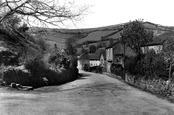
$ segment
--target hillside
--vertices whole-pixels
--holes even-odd
[[[57,44],[59,48],[65,47],[64,46],[65,40],[69,38],[74,38],[77,42],[77,44],[81,44],[85,42],[86,41],[98,41],[102,39],[111,38],[115,39],[119,38],[120,34],[121,31],[117,31],[121,28],[123,28],[124,24],[127,24],[125,23],[123,24],[113,25],[109,26],[96,28],[82,29],[63,29],[45,28],[40,29],[36,28],[33,28],[32,31],[33,35],[34,34],[38,33],[43,36],[42,37],[46,39],[48,43],[52,45]],[[155,35],[164,33],[168,31],[174,31],[174,27],[169,27],[156,24],[149,22],[144,22],[145,27],[148,29],[153,30]]]

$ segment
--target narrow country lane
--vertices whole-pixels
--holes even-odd
[[[174,115],[174,104],[156,97],[156,96],[150,94],[139,90],[121,82],[117,79],[111,78],[105,75],[98,74],[85,72],[81,71],[84,75],[84,76],[77,80],[70,83],[65,84],[61,86],[55,86],[45,87],[39,88],[33,91],[28,92],[10,91],[4,91],[4,88],[0,88],[0,115]]]

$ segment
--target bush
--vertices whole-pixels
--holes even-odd
[[[110,69],[113,74],[114,72],[114,74],[119,76],[123,76],[123,68],[121,64],[111,64],[111,65]]]
[[[146,78],[147,79],[152,79],[158,77],[156,78],[161,78],[166,80],[168,77],[167,63],[166,63],[164,58],[162,54],[156,54],[154,50],[149,51],[144,57],[143,55],[141,60],[136,59],[138,58],[136,57],[131,57],[127,58],[125,62],[125,66],[126,72],[127,72],[132,75],[138,76],[142,76]]]
[[[48,66],[45,64],[43,60],[39,58],[35,58],[35,59],[28,60],[25,64],[25,68],[30,72],[31,76],[31,78],[32,86],[37,87],[43,86],[47,84],[43,81],[43,77],[46,77],[48,80],[47,76],[48,78],[48,73],[54,76],[51,77],[54,79],[55,75],[58,75],[54,73],[56,73],[57,72],[52,73],[54,72],[50,70],[50,72]]]
[[[18,65],[19,64],[19,60],[17,59],[19,59],[19,55],[18,55],[15,53],[7,49],[8,50],[0,51],[0,64],[4,64],[5,66],[12,65]]]
[[[142,89],[149,91],[153,93],[162,95],[163,96],[167,96],[167,97],[171,95],[172,89],[174,87],[168,87],[168,85],[167,85],[165,80],[161,79],[157,78],[159,79],[156,79],[152,78],[154,79],[149,79],[147,80],[143,78],[141,78],[137,80],[136,81],[134,85]]]
[[[132,75],[143,75],[142,60],[138,60],[137,57],[130,57],[126,59],[125,64],[125,68],[126,72],[127,72]]]
[[[29,72],[33,75],[31,76],[37,77],[38,76],[42,76],[42,75],[47,68],[46,64],[44,63],[45,62],[40,59],[36,58],[35,59],[27,60],[29,61],[25,63],[25,67],[28,71],[29,69]]]
[[[8,67],[3,73],[3,82],[4,80],[7,84],[8,85],[12,83],[17,83],[23,85],[29,85],[34,87],[35,88],[44,86],[49,85],[57,85],[61,84],[74,80],[78,77],[77,60],[75,57],[71,57],[70,65],[69,68],[58,68],[60,69],[51,68],[50,65],[49,65],[40,58],[39,57],[37,58],[32,58],[26,61],[26,62],[22,67],[24,68],[14,67]]]
[[[148,76],[148,79],[153,79],[154,77],[166,79],[168,78],[167,63],[165,61],[163,56],[161,55],[163,54],[156,54],[152,49],[151,51],[147,53],[143,61],[143,66],[144,72],[147,78]]]
[[[31,85],[31,83],[30,78],[31,78],[30,74],[26,69],[22,69],[19,67],[9,67],[5,69],[3,73],[3,81],[5,81],[7,85],[10,85],[12,83],[16,83],[24,85]]]
[[[146,90],[153,93],[162,95],[163,96],[170,96],[172,91],[172,88],[174,88],[170,83],[169,86],[166,83],[167,78],[168,80],[168,75],[167,64],[162,54],[158,53],[157,55],[155,52],[156,51],[151,50],[144,56],[143,56],[141,60],[138,60],[137,57],[131,57],[126,60],[125,64],[125,68],[128,73],[132,75],[125,76],[127,77],[126,81],[131,84],[135,86],[144,90]]]

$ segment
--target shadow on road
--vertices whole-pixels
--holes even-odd
[[[34,92],[32,93],[37,92],[35,93],[41,92],[39,93],[43,92],[41,93],[55,92],[59,92],[60,91],[60,87],[63,85],[65,85],[69,83],[73,82],[77,80],[80,80],[87,79],[88,75],[89,76],[91,75],[88,73],[79,73],[78,78],[75,79],[69,82],[57,85],[53,85],[40,87],[34,89],[36,90],[32,91],[31,92],[31,93]],[[29,92],[27,91],[22,91],[18,89],[7,87],[3,87],[5,88],[4,91],[11,92],[11,91],[16,92]],[[1,78],[0,81],[1,83]],[[0,87],[1,89],[1,85]]]
[[[87,79],[85,78],[91,75],[87,73],[79,73],[79,75],[78,79]]]

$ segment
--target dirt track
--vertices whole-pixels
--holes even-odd
[[[160,99],[155,96],[139,90],[125,84],[116,79],[111,78],[105,75],[96,74],[84,72],[81,72],[85,75],[83,77],[77,80],[67,84],[60,86],[43,87],[30,92],[8,92],[3,90],[5,89],[0,88],[0,115],[174,115],[174,105],[169,102],[165,100]]]

